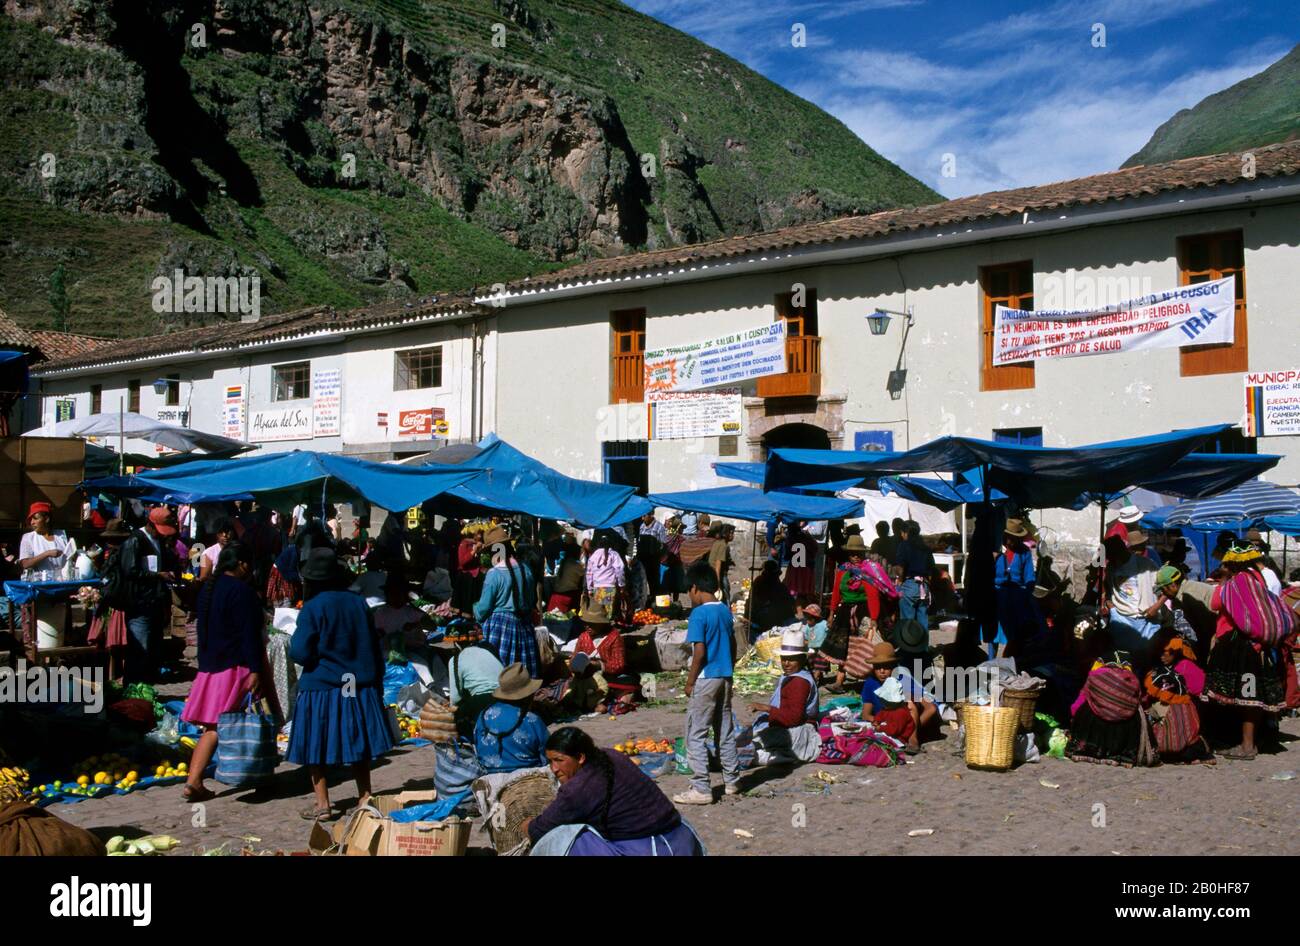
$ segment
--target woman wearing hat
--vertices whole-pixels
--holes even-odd
[[[540,681],[531,677],[526,667],[520,663],[512,663],[503,670],[498,687],[494,694],[496,701],[480,715],[475,727],[475,743],[478,760],[489,775],[546,765],[545,748],[548,736],[547,726],[530,708],[534,695],[541,686]]]
[[[485,535],[483,548],[491,557],[491,565],[487,572],[480,597],[474,608],[474,616],[481,626],[484,638],[493,646],[503,664],[522,663],[534,679],[542,676],[541,659],[532,617],[536,604],[536,583],[528,567],[516,558],[514,548],[503,528],[497,526]]]
[[[1263,556],[1257,547],[1237,539],[1223,556],[1223,566],[1230,576],[1214,590],[1210,604],[1219,616],[1207,666],[1206,698],[1236,710],[1241,720],[1241,743],[1221,754],[1230,759],[1251,760],[1257,756],[1256,735],[1266,716],[1275,716],[1286,707],[1286,666],[1296,629],[1294,614],[1271,593],[1255,564]]]
[[[768,703],[750,702],[750,710],[759,713],[752,725],[752,732],[760,751],[759,762],[765,764],[782,761],[814,761],[820,751],[821,741],[815,726],[820,717],[818,686],[807,667],[808,653],[803,631],[797,628],[783,632],[779,652],[782,675],[777,681],[773,695]]]
[[[598,700],[592,711],[602,713],[607,711],[613,715],[621,715],[634,710],[641,695],[639,674],[628,672],[625,643],[619,630],[614,626],[601,608],[589,604],[580,617],[585,627],[576,641],[574,656],[586,655],[585,666],[580,666],[574,676],[589,679],[596,671],[601,674],[607,688],[607,698]]]
[[[1026,637],[1032,635],[1038,625],[1038,614],[1034,607],[1032,594],[1035,583],[1035,567],[1032,553],[1024,544],[1030,533],[1024,520],[1013,518],[1007,520],[1004,530],[1004,548],[995,561],[994,584],[997,599],[998,635],[989,648],[990,658],[996,657],[996,643],[1006,644],[1008,655],[1015,655]]]
[[[453,645],[455,653],[448,662],[449,696],[453,709],[456,726],[461,736],[472,738],[479,715],[492,704],[503,667],[491,647],[475,634],[458,637]]]
[[[332,547],[313,547],[300,569],[305,599],[289,648],[290,657],[302,667],[286,761],[308,766],[315,798],[314,806],[301,812],[304,818],[318,820],[331,816],[326,777],[326,766],[352,765],[360,804],[364,804],[371,791],[370,762],[390,750],[393,744],[381,693],[384,666],[379,637],[364,599],[346,589],[352,575],[339,564]]]
[[[1196,703],[1204,689],[1205,673],[1197,666],[1193,650],[1174,631],[1168,630],[1158,636],[1159,658],[1145,678],[1143,700],[1150,718],[1155,746],[1165,762],[1207,762],[1213,765],[1213,756],[1200,732],[1199,714]]]
[[[32,529],[21,537],[19,549],[19,565],[24,571],[24,580],[37,581],[52,581],[58,579],[65,564],[69,542],[64,531],[55,532],[51,528],[51,505],[47,502],[33,502],[29,508],[28,519]]]

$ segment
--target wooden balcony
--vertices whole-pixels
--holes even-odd
[[[760,378],[757,383],[757,393],[759,397],[818,396],[821,392],[820,336],[792,336],[787,338],[786,349],[787,373]]]
[[[639,403],[644,401],[644,355],[640,352],[632,353],[617,353],[613,355],[611,391],[611,404],[617,404],[621,402]]]

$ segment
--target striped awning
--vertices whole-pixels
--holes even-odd
[[[1194,526],[1219,523],[1228,524],[1271,516],[1289,516],[1300,515],[1300,494],[1283,486],[1258,480],[1253,480],[1215,496],[1183,502],[1177,505],[1164,521],[1167,527]]]

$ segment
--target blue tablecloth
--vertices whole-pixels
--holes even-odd
[[[42,597],[57,600],[69,597],[82,587],[102,585],[102,579],[97,579],[35,582],[29,581],[6,581],[3,586],[6,597],[18,605],[24,605]]]

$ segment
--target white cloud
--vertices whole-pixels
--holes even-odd
[[[1090,42],[1092,25],[1099,22],[1106,26],[1108,37],[1114,29],[1129,27],[1146,27],[1218,2],[1218,0],[1061,0],[1047,7],[994,20],[949,39],[945,45],[952,47],[979,47],[1002,46],[1009,42],[1032,37],[1040,38],[1049,32],[1078,31],[1082,42]]]

